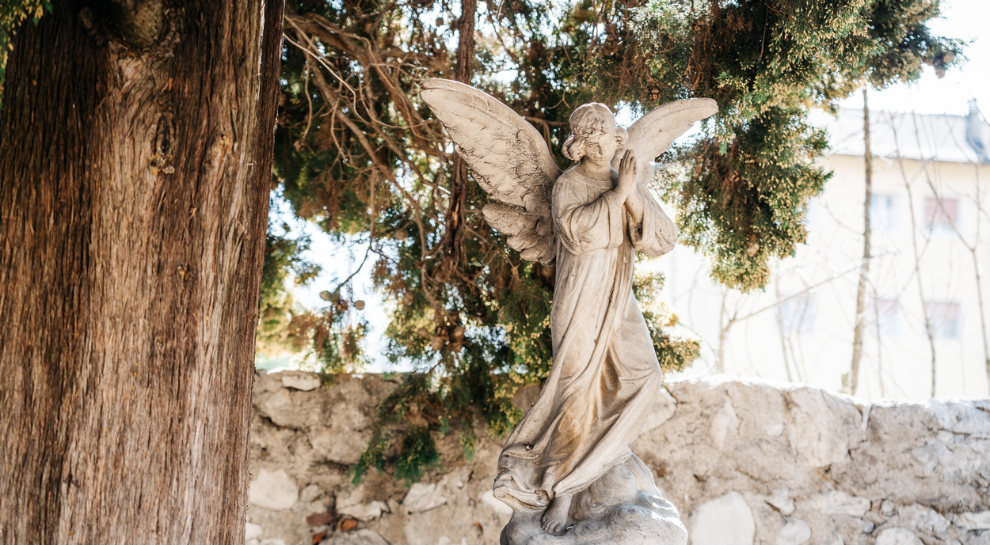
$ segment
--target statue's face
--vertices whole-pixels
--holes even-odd
[[[617,140],[614,134],[610,132],[604,133],[595,133],[585,137],[585,157],[591,162],[602,167],[610,162],[618,146]]]

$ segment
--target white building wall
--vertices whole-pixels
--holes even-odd
[[[891,146],[894,125],[905,120],[880,113],[874,121],[880,141],[873,163],[873,193],[885,204],[874,207],[872,248],[866,296],[866,321],[857,397],[920,400],[931,396],[932,352],[925,325],[925,301],[934,327],[936,397],[987,397],[988,381],[975,267],[969,246],[975,246],[981,268],[985,310],[990,311],[990,179],[990,165],[967,162],[954,135],[966,119],[932,115],[897,128],[897,141]],[[863,248],[864,159],[851,144],[856,134],[847,130],[845,139],[822,165],[835,173],[822,194],[809,207],[809,240],[798,247],[795,256],[774,263],[772,281],[764,290],[744,294],[718,286],[709,279],[707,260],[686,247],[679,247],[662,261],[661,268],[667,273],[666,295],[684,325],[700,334],[706,342],[705,358],[691,372],[711,367],[722,352],[726,374],[798,382],[840,391],[851,365],[857,284]],[[955,198],[957,231],[946,227],[930,229],[925,226],[925,200],[938,194],[950,210]],[[855,123],[855,112],[833,127],[833,135]],[[916,140],[914,146],[901,153],[899,147],[906,137]],[[959,310],[955,330],[947,317],[954,308]],[[941,130],[924,131],[926,123],[943,123]],[[940,137],[929,143],[928,132]],[[953,153],[939,152],[951,146]]]

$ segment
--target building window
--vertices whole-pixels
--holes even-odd
[[[924,205],[924,225],[930,231],[946,230],[951,231],[954,225],[958,225],[959,204],[958,199],[952,198],[939,198],[933,196],[925,198]]]
[[[874,303],[880,335],[887,337],[894,337],[899,335],[901,316],[901,309],[898,301],[893,299],[875,299]]]
[[[871,230],[875,231],[894,232],[900,227],[899,222],[900,218],[898,212],[899,199],[896,195],[878,194],[872,194],[870,202],[870,208]]]
[[[808,293],[804,293],[790,298],[780,303],[778,310],[780,314],[780,323],[783,335],[798,334],[809,334],[814,333],[815,327],[815,307],[813,297]]]
[[[933,337],[941,339],[958,339],[960,334],[961,327],[961,313],[960,304],[955,302],[924,302],[924,308],[925,312],[931,324]]]

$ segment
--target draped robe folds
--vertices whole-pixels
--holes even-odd
[[[678,229],[641,182],[636,187],[645,202],[642,223],[636,224],[619,196],[612,191],[613,181],[590,179],[571,169],[559,176],[552,190],[552,210],[556,239],[556,281],[551,316],[554,364],[538,399],[514,429],[499,457],[499,472],[494,485],[494,495],[515,508],[543,509],[555,495],[580,493],[615,465],[624,461],[631,455],[627,445],[634,440],[662,385],[662,375],[647,325],[632,292],[633,264],[636,250],[656,256],[672,250]]]

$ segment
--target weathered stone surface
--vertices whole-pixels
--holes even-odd
[[[652,471],[659,486],[691,526],[690,543],[797,543],[831,545],[912,544],[990,545],[990,401],[974,401],[859,405],[850,399],[809,388],[716,379],[672,383],[645,423],[643,435],[630,446]],[[372,470],[358,488],[350,484],[349,469],[366,445],[375,407],[396,383],[377,376],[341,377],[334,386],[305,391],[285,386],[278,374],[257,376],[251,438],[252,475],[285,473],[299,492],[292,506],[275,510],[258,505],[253,481],[248,519],[262,530],[248,544],[279,538],[286,545],[310,545],[315,534],[328,531],[324,544],[355,545],[349,540],[366,539],[372,544],[408,545],[469,544],[495,545],[513,511],[492,496],[495,460],[501,448],[478,427],[479,440],[473,462],[465,461],[456,434],[437,436],[444,472],[430,470],[415,490]],[[306,516],[332,511],[361,521],[353,533],[306,525]],[[743,530],[727,536],[711,531],[727,524],[720,518],[705,529],[700,521],[712,520],[711,507],[729,505],[727,520]],[[533,399],[533,388],[519,402]]]
[[[371,530],[365,529],[360,529],[353,532],[348,532],[336,533],[327,541],[322,542],[328,545],[389,545],[389,543],[376,533]]]
[[[311,373],[299,371],[281,371],[276,374],[281,380],[282,384],[287,388],[303,391],[308,391],[316,389],[320,386],[320,381],[318,377]]]
[[[250,482],[249,495],[249,501],[253,504],[267,509],[276,510],[288,509],[294,505],[298,498],[298,489],[292,480],[283,469],[272,472],[262,469],[254,480]]]
[[[245,526],[245,539],[248,541],[259,538],[262,534],[262,529],[260,525],[255,524],[248,522]]]
[[[300,502],[311,502],[321,496],[322,492],[319,486],[315,484],[309,484],[300,492],[299,499]]]
[[[950,525],[950,521],[934,510],[918,505],[910,505],[901,509],[899,516],[902,521],[910,522],[913,527],[926,535],[934,537],[942,537]]]
[[[416,483],[411,488],[402,501],[403,508],[409,513],[417,513],[427,511],[438,507],[447,503],[447,499],[438,490],[437,484],[432,484]]]
[[[990,510],[977,513],[968,512],[959,514],[955,519],[956,524],[968,530],[979,530],[990,529]]]
[[[689,537],[691,545],[750,545],[754,544],[755,525],[751,509],[741,494],[737,492],[731,492],[720,497],[701,504],[692,511],[688,521]]]
[[[790,496],[789,488],[786,487],[775,490],[771,496],[767,498],[766,503],[774,507],[784,515],[789,515],[793,513],[795,509],[794,501]]]
[[[308,415],[299,410],[298,404],[294,403],[290,391],[286,389],[280,389],[268,398],[264,403],[262,407],[264,415],[269,417],[276,425],[286,428],[294,428],[298,429],[304,427],[307,419]]]
[[[379,501],[367,503],[359,504],[343,507],[338,507],[337,511],[341,515],[365,522],[373,520],[380,517],[384,511],[387,511],[387,505]]]
[[[881,504],[880,511],[881,514],[886,517],[892,517],[895,513],[895,508],[894,503],[888,500],[883,500]]]
[[[788,437],[793,451],[803,457],[813,467],[823,467],[847,460],[849,448],[858,443],[864,432],[857,425],[861,419],[861,414],[851,403],[845,402],[816,388],[800,387],[784,393],[789,405],[788,418]]]
[[[871,501],[865,498],[852,496],[846,492],[842,491],[831,491],[826,493],[814,495],[811,500],[814,509],[826,514],[842,514],[857,517],[861,517],[869,511],[871,506]]]
[[[895,527],[882,530],[878,535],[876,541],[876,545],[924,545],[922,541],[913,533],[905,528]]]
[[[425,512],[439,507],[448,503],[448,498],[458,494],[468,481],[472,472],[470,468],[461,468],[446,475],[437,483],[414,483],[402,501],[402,507],[408,514]]]
[[[722,407],[717,413],[711,422],[710,428],[713,442],[720,451],[724,449],[726,438],[731,436],[734,437],[738,432],[739,422],[730,399],[727,396]]]
[[[655,403],[643,427],[643,433],[647,433],[657,428],[662,425],[670,419],[676,411],[677,402],[666,390],[662,390]]]
[[[775,545],[799,545],[809,541],[812,534],[810,527],[803,520],[797,519],[789,519],[776,534],[775,541]]]

